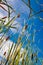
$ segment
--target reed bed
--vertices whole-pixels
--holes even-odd
[[[12,42],[12,45],[11,48],[9,48],[9,53],[7,57],[6,62],[3,62],[3,58],[1,62],[1,65],[39,65],[40,62],[40,65],[43,65],[43,58],[40,58],[38,57],[39,52],[43,54],[41,51],[39,51],[40,49],[37,47],[36,44],[34,43],[35,30],[33,30],[33,33],[31,33],[32,40],[29,40],[29,38],[28,37],[30,33],[25,34],[28,31],[28,27],[29,27],[28,23],[23,26],[22,30],[21,30],[21,34],[19,34],[16,44],[14,45],[14,42]],[[9,29],[13,28],[13,29],[16,29],[17,30],[17,28],[15,27],[16,24],[18,24],[18,23],[14,24],[14,26],[11,25],[14,23],[15,20],[20,17],[20,14],[19,13],[17,14],[15,16],[13,15],[13,17],[11,18],[11,14],[14,12],[14,13],[16,13],[15,9],[12,6],[10,6],[10,4],[8,4],[6,0],[0,0],[0,6],[2,9],[8,13],[7,16],[4,16],[3,18],[0,18],[0,34],[3,33],[2,37],[0,38],[0,45],[1,47],[0,47],[0,51],[3,45],[3,42],[5,40],[5,44],[10,38],[12,34],[9,36],[7,38],[5,37],[6,33],[8,33]],[[30,0],[28,0],[28,4],[24,0],[21,1],[26,4],[26,6],[28,6],[30,8],[30,14],[28,20],[40,13],[40,12],[43,12],[43,10],[41,10],[37,12],[33,10],[32,7],[30,6]],[[7,6],[8,9],[4,8],[3,5]],[[6,21],[6,18],[8,19],[8,22],[5,24]],[[40,17],[39,16],[37,17],[38,18],[42,21],[43,21],[42,19],[40,19]],[[23,50],[22,53],[21,53],[22,48],[23,48]],[[36,46],[36,48],[34,48],[34,45]],[[34,14],[31,13],[34,12]],[[4,28],[5,28],[5,31],[4,31]],[[26,39],[23,38],[26,37]],[[4,56],[6,53],[4,53]],[[40,6],[42,6],[41,4]],[[24,41],[22,41],[24,39]],[[23,48],[23,46],[25,47]],[[37,2],[37,3],[39,3]],[[33,23],[32,24],[33,25]],[[34,52],[34,51],[36,51]],[[26,44],[25,44],[26,43]],[[2,46],[1,46],[2,45]]]

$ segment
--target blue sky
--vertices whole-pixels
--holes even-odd
[[[43,49],[43,27],[42,29],[43,25],[43,22],[42,22],[36,17],[39,16],[42,18],[43,18],[43,12],[35,16],[35,19],[33,20],[34,22],[34,28],[36,28],[36,29],[41,31],[37,32],[36,36],[35,40],[36,38],[36,43],[42,51]],[[31,3],[32,8],[36,11],[39,11],[43,9],[42,5],[41,8],[39,5],[40,3],[42,4],[43,2],[42,0],[39,0],[39,3],[39,4],[37,4],[36,4],[35,0],[32,0]],[[39,42],[37,41],[40,40]],[[36,26],[35,27],[35,25],[36,25]],[[38,0],[37,0],[37,1],[38,1]]]

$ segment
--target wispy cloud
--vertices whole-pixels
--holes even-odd
[[[3,16],[3,13],[0,12],[0,18],[3,18],[4,14]]]
[[[17,28],[17,29],[10,28],[12,29],[10,30],[14,33],[15,33],[19,32],[19,34],[22,28],[22,25],[17,21],[15,20],[13,24],[11,25],[13,26]],[[17,24],[17,25],[14,24],[18,23]]]

